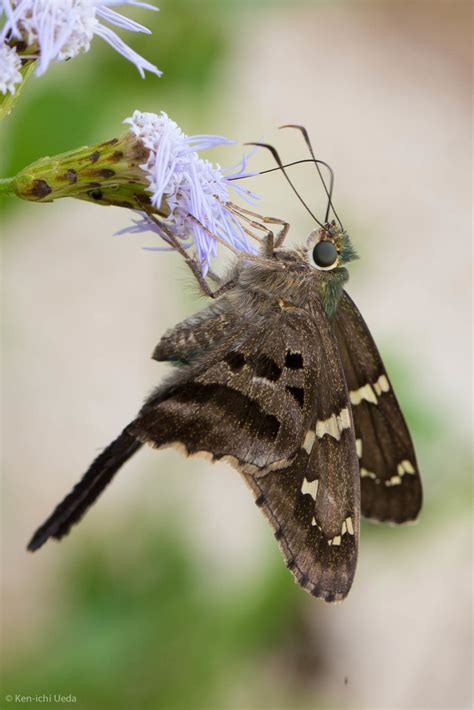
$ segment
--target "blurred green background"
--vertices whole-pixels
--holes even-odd
[[[337,172],[336,204],[362,258],[352,271],[351,292],[375,333],[416,442],[425,488],[425,507],[417,527],[363,526],[359,568],[351,595],[343,605],[325,606],[295,587],[268,529],[235,471],[165,452],[141,452],[69,538],[32,556],[23,551],[30,534],[75,481],[98,450],[116,435],[166,369],[148,358],[162,331],[200,306],[178,258],[141,250],[145,238],[112,236],[130,221],[125,211],[66,201],[40,206],[4,198],[0,202],[3,261],[3,547],[4,694],[72,694],[81,708],[280,709],[319,708],[470,708],[470,528],[471,482],[469,375],[468,235],[469,185],[469,3],[426,2],[260,2],[250,3],[162,0],[159,14],[125,11],[154,30],[152,37],[121,36],[165,73],[141,82],[135,69],[97,38],[89,54],[51,67],[45,77],[31,79],[12,114],[0,128],[0,176],[9,176],[37,158],[120,135],[123,119],[135,110],[167,111],[188,133],[223,133],[241,141],[265,138],[278,145],[287,160],[306,156],[298,137],[275,131],[282,122],[305,123],[322,156]],[[312,228],[278,175],[252,179],[252,188],[262,196],[259,211],[290,220],[294,242]],[[313,172],[302,168],[296,175],[306,199],[322,200]],[[237,161],[242,150],[239,146],[209,154],[226,165]],[[457,259],[446,264],[446,240],[457,246]],[[266,155],[255,156],[255,168],[270,167]]]

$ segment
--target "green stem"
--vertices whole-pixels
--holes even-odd
[[[14,184],[15,178],[5,178],[0,180],[0,195],[8,195],[15,194]]]

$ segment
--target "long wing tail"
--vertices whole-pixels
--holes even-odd
[[[36,551],[50,538],[60,539],[68,533],[72,525],[78,522],[87,510],[95,501],[125,462],[141,447],[142,443],[128,433],[128,426],[93,462],[81,480],[77,483],[73,489],[55,509],[51,515],[35,533],[28,545],[28,551]]]

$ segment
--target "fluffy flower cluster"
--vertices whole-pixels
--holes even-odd
[[[151,33],[146,27],[114,11],[110,6],[125,5],[157,10],[155,6],[136,0],[40,0],[0,0],[0,17],[4,16],[4,24],[0,34],[1,49],[0,70],[0,85],[4,94],[7,90],[13,93],[14,87],[22,79],[16,76],[2,55],[7,56],[7,43],[16,40],[21,40],[27,43],[26,56],[37,58],[36,75],[44,74],[51,61],[64,61],[89,50],[91,41],[96,34],[109,43],[113,48],[136,66],[142,78],[146,70],[161,76],[157,68],[134,51],[109,27],[100,21],[104,21],[114,26],[135,32]]]
[[[22,76],[20,72],[22,64],[20,59],[15,49],[5,45],[0,45],[0,92],[5,95],[8,92],[14,95],[16,91],[16,87],[22,80]]]
[[[211,260],[217,253],[218,241],[222,241],[243,252],[254,253],[255,249],[237,219],[228,207],[231,189],[249,202],[257,198],[251,192],[231,181],[252,174],[246,171],[247,155],[238,166],[226,170],[199,157],[197,151],[233,142],[220,135],[199,135],[187,136],[163,111],[160,115],[135,111],[132,117],[125,120],[138,141],[148,150],[148,159],[141,167],[145,174],[152,203],[156,208],[160,208],[164,200],[170,212],[165,225],[181,240],[191,239],[204,274],[208,271]],[[143,222],[137,223],[129,231],[139,232],[154,228],[146,217]]]

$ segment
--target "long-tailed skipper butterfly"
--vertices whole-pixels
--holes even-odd
[[[34,535],[27,549],[36,550],[50,538],[61,539],[92,505],[123,464],[146,443],[156,448],[175,445],[187,455],[204,454],[213,461],[227,461],[240,472],[255,495],[255,501],[271,524],[288,566],[301,588],[326,601],[341,601],[350,591],[356,567],[361,516],[397,524],[416,519],[422,503],[422,489],[412,441],[376,345],[358,309],[344,289],[349,276],[345,266],[357,256],[332,204],[332,179],[328,190],[317,161],[305,128],[300,128],[329,198],[325,219],[313,232],[302,246],[293,250],[282,247],[289,226],[277,219],[265,218],[228,203],[252,234],[252,228],[265,229],[260,255],[240,254],[229,277],[213,292],[188,253],[181,250],[204,292],[213,299],[210,305],[166,332],[154,350],[153,359],[177,364],[169,378],[148,397],[138,415],[93,462],[86,474]],[[259,143],[270,150],[291,186],[296,191],[274,147]],[[277,235],[268,230],[268,224],[280,224]],[[331,208],[337,221],[329,220]]]

